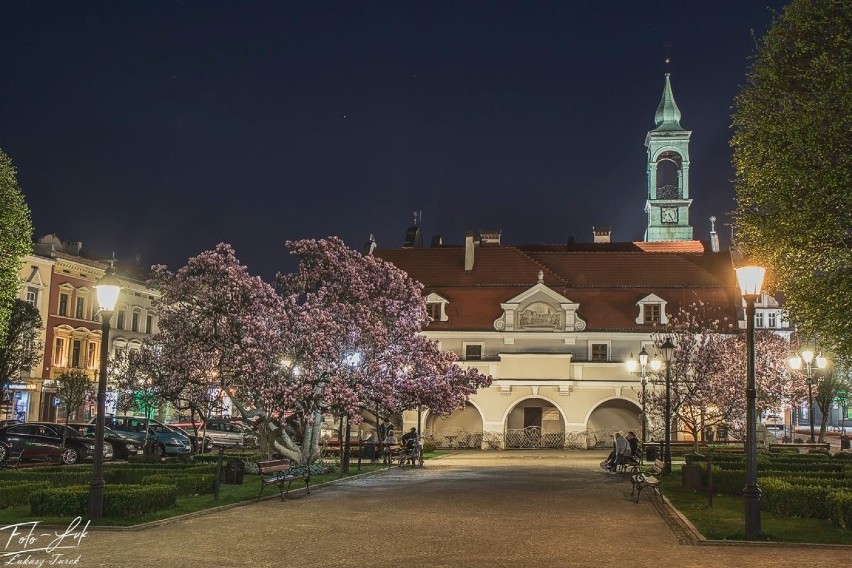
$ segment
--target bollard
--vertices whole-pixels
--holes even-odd
[[[214,483],[214,499],[218,500],[219,496],[220,486],[221,481],[222,467],[224,451],[224,447],[220,446],[218,449],[218,454],[216,475]]]

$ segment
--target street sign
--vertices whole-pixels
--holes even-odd
[[[54,396],[52,399],[52,405],[55,407],[59,407],[61,403],[60,399],[58,396]]]

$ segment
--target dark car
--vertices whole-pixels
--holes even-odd
[[[140,444],[148,443],[152,445],[153,453],[158,456],[169,455],[187,455],[191,453],[192,447],[190,440],[183,434],[171,429],[157,420],[134,416],[105,416],[105,425],[122,435],[130,438]],[[90,424],[94,425],[97,419],[93,417]]]
[[[123,436],[108,427],[104,427],[104,436],[105,444],[109,444],[112,447],[114,459],[127,459],[129,456],[143,453],[142,445],[129,437]],[[85,438],[94,439],[96,434],[96,425],[85,423],[70,423],[69,426],[77,431]]]
[[[0,428],[0,465],[9,459],[32,460],[46,460],[57,459],[66,464],[72,464],[87,459],[92,459],[95,447],[94,441],[83,437],[75,430],[56,423],[21,423]],[[63,448],[63,431],[65,431],[65,444]]]

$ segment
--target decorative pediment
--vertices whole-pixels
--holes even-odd
[[[438,306],[436,310],[430,310],[430,316],[433,320],[440,321],[448,321],[448,317],[446,312],[446,308],[449,303],[448,299],[434,292],[431,293],[426,296],[427,310],[430,305]]]
[[[40,272],[39,268],[36,266],[32,266],[30,274],[25,281],[28,285],[39,287],[44,287],[43,281]]]
[[[499,331],[582,331],[587,325],[576,313],[579,305],[540,282],[519,295],[502,304],[503,314],[494,323],[494,328]]]

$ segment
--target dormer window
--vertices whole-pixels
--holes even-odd
[[[644,307],[644,324],[656,324],[661,323],[660,319],[661,315],[660,304],[646,304]]]
[[[444,322],[448,321],[448,317],[446,313],[446,307],[450,301],[436,293],[430,293],[426,299],[426,306],[428,315],[431,321],[440,322]]]
[[[650,294],[636,303],[639,308],[639,312],[638,316],[635,320],[637,324],[652,325],[660,324],[664,325],[668,323],[668,317],[666,313],[666,307],[667,301],[654,294]]]

